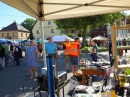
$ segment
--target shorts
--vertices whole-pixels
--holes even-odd
[[[8,60],[9,58],[7,53],[5,56],[5,60]]]
[[[79,61],[79,57],[77,56],[78,57],[74,56],[70,56],[70,61],[71,65],[77,66]]]
[[[65,55],[66,62],[70,62],[70,59],[69,55]]]

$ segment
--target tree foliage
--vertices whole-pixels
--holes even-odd
[[[23,27],[30,31],[29,39],[32,40],[34,39],[33,32],[32,34],[32,29],[36,21],[35,19],[30,18],[26,18],[21,24]]]
[[[55,21],[56,25],[57,25],[58,29],[64,29],[72,27],[78,29],[82,29],[83,34],[82,35],[83,39],[82,43],[82,47],[84,47],[86,42],[86,35],[87,29],[89,29],[95,27],[104,26],[108,23],[113,24],[116,19],[121,19],[124,15],[124,13],[116,12],[112,13],[106,14],[91,16],[84,17],[74,18],[67,19],[57,20]]]

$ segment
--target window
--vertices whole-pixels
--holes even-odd
[[[71,33],[76,33],[76,31],[75,30],[71,30]]]
[[[48,25],[51,25],[51,21],[48,21]]]
[[[51,33],[55,33],[55,30],[53,29],[51,29]]]
[[[21,33],[21,37],[23,37],[23,33]]]
[[[61,29],[60,34],[63,34],[63,30],[62,31]]]
[[[40,34],[40,30],[37,30],[37,34]]]
[[[13,36],[15,36],[15,33],[13,33]]]
[[[27,34],[26,32],[26,36],[27,38]]]
[[[7,36],[9,36],[9,33],[7,33]]]
[[[2,33],[2,37],[4,37],[4,33]]]

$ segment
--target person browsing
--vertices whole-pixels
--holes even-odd
[[[76,38],[75,41],[70,44],[70,50],[69,48],[70,53],[69,51],[71,66],[72,64],[72,70],[73,76],[76,72],[79,61],[80,47],[80,43],[79,45],[80,41],[79,43],[79,38]]]
[[[64,43],[63,41],[63,48],[66,61],[66,66],[67,72],[71,71],[69,70],[69,66],[68,66],[70,61],[69,54],[70,42],[68,38],[66,38]]]
[[[58,53],[56,44],[53,42],[52,43],[52,38],[50,36],[47,40],[49,41],[45,44],[45,50],[47,55],[50,54],[56,54],[55,58],[58,59]]]
[[[97,62],[98,56],[97,52],[98,52],[97,40],[92,40],[91,43],[93,47],[92,50],[88,50],[91,54],[92,61]]]

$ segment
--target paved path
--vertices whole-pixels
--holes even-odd
[[[20,66],[15,66],[15,62],[11,62],[9,66],[3,70],[0,70],[0,97],[35,97],[33,95],[33,91],[29,88],[36,86],[36,82],[35,80],[31,80],[29,76],[25,75],[28,73],[27,66],[25,64],[25,59],[24,59],[19,63],[21,63]],[[63,71],[67,70],[65,68],[65,61],[64,57],[61,50],[60,52],[59,50],[59,58],[57,64],[58,62],[58,71]],[[43,67],[43,61],[41,56],[39,63],[39,65],[37,69],[39,74],[41,74],[41,69],[39,69]],[[98,54],[104,58],[108,58],[108,52],[102,52]],[[81,53],[80,58],[82,57],[86,59],[90,60],[90,56],[87,54],[82,54]],[[65,88],[65,93],[67,93],[69,88],[69,83]],[[22,86],[27,87],[25,90],[26,96],[24,94],[21,88],[24,87]],[[68,76],[68,80],[72,75],[72,73],[69,73]],[[46,97],[44,92],[42,93],[43,97]],[[62,94],[62,90],[61,93],[59,94]],[[62,97],[62,96],[63,95],[59,96]]]

